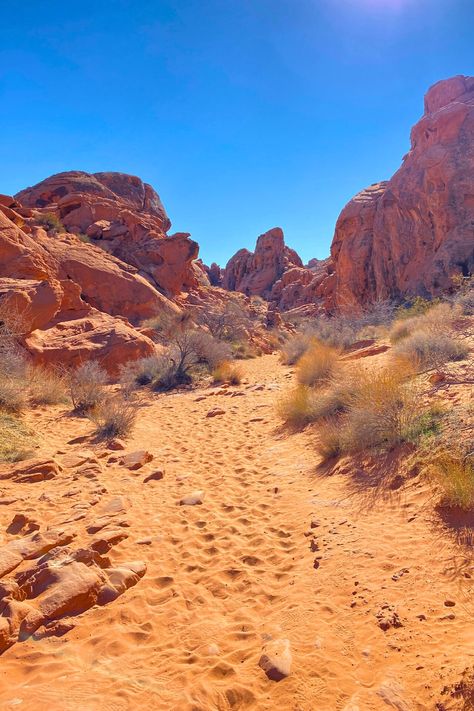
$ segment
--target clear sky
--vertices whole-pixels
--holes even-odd
[[[410,126],[421,116],[425,89],[438,80],[457,74],[474,74],[474,0],[84,0],[77,2],[24,0],[20,3],[0,1],[0,192],[13,193],[56,172],[79,169],[91,172],[113,170],[137,174],[159,192],[176,231],[188,231],[200,243],[203,260],[224,263],[240,247],[253,248],[256,236],[273,226],[283,226],[287,242],[305,259],[327,256],[338,213],[351,196],[367,185],[392,176],[408,148]]]

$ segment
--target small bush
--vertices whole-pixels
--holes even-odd
[[[460,342],[445,334],[436,334],[431,331],[423,331],[413,333],[395,346],[393,354],[396,358],[405,359],[412,364],[417,370],[424,370],[437,369],[447,362],[459,360],[465,358],[469,350],[466,344]]]
[[[40,367],[30,368],[29,373],[30,400],[35,404],[50,405],[63,403],[67,401],[67,387],[64,376],[53,370]]]
[[[304,385],[300,385],[282,396],[277,403],[277,413],[284,422],[292,427],[303,427],[316,419],[314,414],[315,400],[315,392],[310,388]]]
[[[86,414],[98,406],[105,397],[105,392],[104,387],[108,379],[106,373],[96,361],[87,361],[80,366],[71,374],[69,385],[71,398],[75,412],[82,414]]]
[[[426,314],[432,308],[440,303],[439,299],[429,300],[419,296],[417,296],[411,301],[398,307],[395,312],[396,318],[397,320],[408,319]]]
[[[223,361],[212,372],[213,381],[216,383],[227,383],[233,385],[240,385],[242,378],[242,371],[236,364],[228,361]]]
[[[331,459],[339,455],[342,451],[340,426],[338,422],[330,419],[321,422],[318,427],[318,436],[316,448],[324,461]]]
[[[61,233],[66,231],[61,221],[55,214],[51,212],[47,212],[40,215],[36,218],[37,223],[45,229],[49,233],[54,235],[55,234]]]
[[[14,462],[22,460],[32,456],[33,452],[34,437],[32,432],[25,427],[19,419],[10,415],[0,413],[0,461]]]
[[[441,504],[448,507],[458,507],[464,510],[470,510],[474,509],[474,463],[467,457],[463,457],[446,451],[439,454],[430,464],[428,468],[428,472],[430,477],[438,486],[441,492]]]
[[[135,406],[120,396],[105,398],[93,408],[88,411],[88,416],[97,426],[96,434],[101,439],[111,439],[115,437],[125,437],[129,435],[132,430],[136,420],[137,410]]]
[[[194,331],[191,340],[191,348],[194,350],[196,362],[204,364],[211,370],[215,368],[221,363],[230,359],[232,355],[232,350],[229,344],[221,341],[204,331]]]
[[[299,383],[303,385],[312,386],[318,385],[326,381],[334,374],[339,364],[339,352],[334,348],[326,344],[313,340],[310,346],[298,362],[297,369],[297,378]]]
[[[11,413],[18,413],[23,410],[27,403],[27,397],[25,381],[13,377],[5,376],[0,376],[0,411]]]
[[[281,359],[283,364],[288,365],[294,365],[305,353],[311,344],[312,338],[309,334],[301,333],[297,333],[289,338],[283,345],[281,349]]]

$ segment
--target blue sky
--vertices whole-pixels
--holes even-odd
[[[176,231],[188,231],[200,243],[203,260],[224,263],[239,247],[253,247],[257,235],[275,225],[283,226],[287,242],[305,259],[327,256],[338,213],[353,194],[369,184],[391,176],[409,146],[409,129],[422,113],[424,92],[432,83],[455,74],[474,73],[474,0],[117,0],[24,2],[1,2],[0,51],[0,192],[13,193],[56,172],[74,169],[89,171],[117,170],[138,175],[158,190]]]

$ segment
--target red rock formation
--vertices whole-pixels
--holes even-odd
[[[257,240],[255,252],[251,253],[246,249],[239,250],[229,261],[226,266],[223,281],[223,287],[229,290],[242,292],[248,296],[257,295],[265,298],[269,296],[274,283],[280,278],[286,270],[293,266],[302,267],[302,263],[296,252],[285,246],[283,231],[277,227],[259,236]]]
[[[376,300],[420,294],[426,296],[436,295],[448,287],[453,273],[470,274],[474,266],[474,77],[458,76],[435,84],[425,96],[425,114],[411,131],[411,148],[398,172],[387,182],[376,184],[356,195],[346,206],[338,219],[331,251],[335,272],[332,278],[333,285],[326,284],[327,305],[346,308]]]
[[[149,355],[154,352],[154,344],[144,335],[135,330],[123,317],[119,318],[100,312],[80,297],[84,287],[74,280],[65,267],[71,266],[75,278],[82,279],[84,284],[94,286],[97,298],[105,300],[111,308],[122,306],[125,312],[129,300],[131,308],[138,309],[140,302],[134,303],[134,299],[145,291],[151,315],[161,308],[177,309],[142,279],[121,269],[119,262],[71,236],[72,243],[66,246],[65,253],[61,252],[61,239],[47,237],[43,230],[34,229],[35,239],[20,229],[0,210],[0,307],[18,321],[18,328],[25,334],[24,345],[37,363],[78,364],[88,358],[97,358],[111,374],[117,374],[120,365],[128,360]],[[82,249],[82,263],[76,248]],[[151,298],[147,289],[157,298]]]
[[[330,260],[312,260],[311,267],[305,267],[296,252],[285,245],[283,231],[279,228],[274,228],[258,238],[255,254],[245,249],[241,250],[234,255],[228,263],[224,273],[223,287],[229,290],[235,290],[250,295],[258,295],[268,300],[273,308],[277,307],[280,311],[288,311],[304,305],[314,305],[316,310],[320,309],[324,293],[324,288],[330,272]]]
[[[77,170],[52,176],[33,187],[22,191],[16,195],[16,200],[30,208],[37,208],[56,214],[68,231],[77,234],[83,233],[92,239],[99,241],[109,253],[137,269],[165,294],[171,297],[197,285],[196,273],[193,267],[193,261],[198,255],[198,244],[189,239],[189,234],[181,233],[170,236],[165,235],[171,223],[156,192],[138,178],[120,173],[98,173],[91,175]]]

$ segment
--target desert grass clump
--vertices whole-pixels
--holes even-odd
[[[317,341],[314,338],[310,346],[299,360],[297,366],[297,379],[300,384],[314,387],[328,381],[335,373],[339,365],[339,351],[331,346]]]
[[[343,420],[341,431],[341,449],[346,452],[353,452],[376,447],[390,448],[401,442],[413,437],[413,433],[416,429],[416,422],[421,414],[415,384],[410,379],[411,371],[400,365],[385,368],[375,372],[359,371],[356,386],[348,399],[347,412]]]
[[[308,334],[304,333],[296,333],[289,338],[281,347],[281,360],[284,365],[294,365],[306,352],[310,346],[313,338]]]
[[[66,230],[60,219],[52,212],[47,212],[37,216],[36,220],[38,224],[44,228],[48,233],[54,235],[59,233],[66,232]]]
[[[393,351],[394,358],[405,359],[410,363],[419,371],[425,371],[434,369],[438,369],[447,362],[461,360],[466,357],[469,350],[466,344],[461,342],[446,334],[440,333],[436,333],[431,330],[421,330],[411,334],[396,345]]]
[[[342,453],[341,434],[341,429],[340,424],[337,420],[327,419],[320,422],[318,426],[317,437],[317,443],[316,447],[323,460],[326,461],[338,456]]]
[[[96,406],[88,411],[87,415],[96,425],[96,436],[100,439],[111,439],[115,437],[125,437],[130,434],[135,424],[137,413],[137,409],[134,404],[120,396],[113,396],[104,399],[95,405]]]
[[[314,411],[316,395],[314,390],[304,385],[300,385],[281,396],[277,403],[277,412],[279,416],[285,423],[291,427],[299,428],[305,426],[316,419]]]
[[[105,399],[105,386],[108,380],[106,373],[97,361],[87,361],[81,365],[70,375],[69,384],[70,395],[75,412],[79,414],[86,414],[98,406]]]
[[[6,375],[0,375],[0,411],[8,413],[19,413],[27,406],[27,391],[25,381]]]
[[[227,383],[233,385],[239,385],[242,380],[242,369],[236,364],[226,360],[217,365],[212,372],[213,382],[216,383]]]
[[[465,511],[474,510],[474,463],[470,457],[446,451],[443,451],[433,458],[427,468],[429,477],[438,486],[441,495],[440,505],[451,508],[459,508]]]
[[[68,402],[66,377],[58,371],[37,366],[29,369],[28,374],[30,396],[30,400],[33,404],[46,405],[53,405]]]
[[[17,417],[4,413],[0,412],[0,461],[13,462],[20,461],[33,455],[34,438],[33,433],[25,427],[23,423]]]

